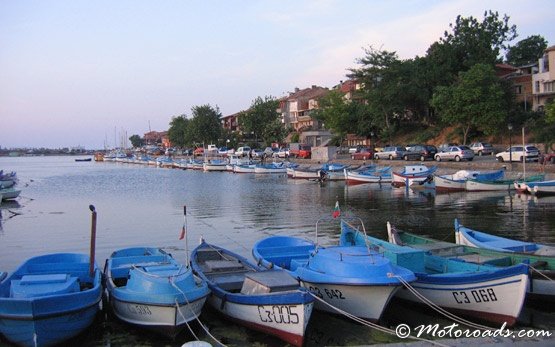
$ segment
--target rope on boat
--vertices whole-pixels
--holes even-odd
[[[202,322],[194,311],[190,307],[190,303],[188,299],[186,294],[172,281],[170,281],[171,285],[183,295],[187,304],[187,306],[195,319],[206,333],[220,346],[228,347],[220,341],[210,333],[208,329]],[[196,340],[200,342],[200,340],[193,331],[193,330],[188,323],[184,316],[176,298],[176,307],[178,312],[185,322],[188,328]]]
[[[444,309],[431,301],[424,296],[420,293],[405,280],[401,276],[395,275],[391,276],[396,278],[414,295],[425,304],[427,305],[437,312],[452,320],[456,322],[476,329],[483,330],[494,330],[494,328],[472,322],[458,316]]]
[[[382,326],[378,324],[367,321],[337,307],[332,305],[309,291],[306,291],[317,300],[326,305],[332,309],[356,322],[366,326],[391,335],[397,336],[397,333],[393,330]],[[410,335],[409,334],[408,338],[421,341],[427,342],[437,346],[446,347],[450,347],[448,346],[435,341],[422,338]]]
[[[542,271],[537,269],[531,265],[529,264],[526,265],[532,270],[539,274],[541,276],[548,280],[553,282],[555,280],[551,278],[543,273],[542,272]]]

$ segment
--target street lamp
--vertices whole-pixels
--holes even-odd
[[[509,160],[512,164],[512,132],[513,126],[512,124],[508,124],[509,136]]]

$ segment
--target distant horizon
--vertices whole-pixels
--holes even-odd
[[[208,104],[219,108],[224,117],[247,109],[257,97],[271,96],[279,98],[298,88],[302,89],[315,85],[330,88],[345,80],[348,69],[357,66],[356,60],[364,56],[364,48],[370,47],[396,52],[400,60],[425,55],[430,45],[440,39],[458,15],[482,19],[485,11],[491,10],[510,17],[509,23],[517,26],[518,37],[511,45],[532,35],[542,35],[550,45],[555,45],[555,3],[548,0],[521,1],[507,0],[400,1],[368,2],[331,0],[271,1],[242,0],[197,2],[170,0],[160,3],[138,0],[84,2],[67,0],[23,1],[0,1],[0,80],[9,82],[0,84],[0,147],[5,148],[69,148],[79,146],[96,149],[119,142],[120,133],[143,135],[150,130],[167,131],[172,117],[184,114],[190,117],[192,107]]]

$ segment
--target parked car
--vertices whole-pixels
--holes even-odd
[[[520,146],[513,146],[500,153],[496,154],[496,159],[501,162],[509,161],[513,161],[522,162],[524,158],[527,161],[538,161],[540,153],[538,148],[532,145],[525,145],[524,148],[521,144]]]
[[[359,151],[360,151],[361,148],[365,148],[365,146],[361,145],[357,145],[355,146],[349,147],[348,153],[351,154],[353,154]]]
[[[404,147],[406,148],[404,149],[408,151],[409,149],[410,148],[415,146],[418,144],[408,144]]]
[[[248,156],[248,155],[251,150],[252,149],[248,146],[242,146],[244,147],[240,147],[235,151],[235,155],[236,154],[241,157]]]
[[[404,161],[413,160],[419,160],[424,161],[427,159],[434,159],[434,157],[437,152],[437,148],[432,145],[416,145],[411,147],[407,150],[403,156]]]
[[[453,160],[458,162],[464,160],[472,161],[474,157],[474,152],[467,146],[449,146],[446,150],[439,152],[435,154],[434,159],[439,162],[443,160]]]
[[[354,160],[367,160],[372,159],[374,154],[372,150],[371,149],[366,147],[362,147],[357,150],[357,152],[351,154],[351,158]]]
[[[289,148],[280,148],[277,153],[274,153],[273,157],[284,158],[288,158],[290,153]]]
[[[444,143],[437,147],[438,152],[443,152],[447,151],[450,147],[454,146],[458,146],[458,143]]]
[[[202,147],[197,147],[194,151],[193,153],[195,157],[196,156],[203,155],[204,153],[204,148]]]
[[[380,152],[375,152],[374,157],[374,159],[378,160],[381,159],[387,159],[391,160],[396,159],[402,159],[404,154],[405,154],[406,150],[404,147],[400,146],[387,146]]]
[[[493,147],[490,143],[484,142],[475,142],[471,144],[470,144],[469,148],[477,155],[479,156],[486,155],[493,155],[494,151]]]
[[[555,164],[555,153],[548,153],[550,154],[546,154],[540,155],[539,159],[539,163],[542,164],[546,164],[548,163]]]
[[[233,152],[229,153],[230,149],[227,149],[229,148],[225,146],[218,148],[218,154],[222,155],[233,154]]]
[[[264,150],[264,154],[268,157],[273,157],[276,152],[277,154],[279,150],[278,148],[270,147],[266,147]]]
[[[299,149],[295,151],[290,150],[290,155],[295,157],[307,159],[311,157],[311,146],[307,145],[301,145],[297,148]]]

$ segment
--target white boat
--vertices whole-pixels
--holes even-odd
[[[253,173],[255,172],[256,164],[241,164],[237,165],[234,165],[233,168],[233,172],[236,173]]]
[[[203,163],[203,169],[205,172],[210,171],[227,171],[227,163],[225,160],[217,159],[211,159]]]
[[[4,189],[0,189],[0,195],[2,196],[2,200],[9,200],[16,199],[20,194],[21,192],[22,191],[14,188],[6,188]]]
[[[322,172],[321,168],[316,168],[312,167],[304,168],[296,167],[298,168],[291,168],[291,169],[287,171],[288,175],[288,177],[295,179],[320,179],[322,176]]]
[[[256,165],[254,172],[258,174],[276,174],[284,173],[288,172],[286,166],[282,163],[272,162],[274,163]]]
[[[406,165],[402,171],[398,172],[393,172],[393,180],[392,184],[397,187],[408,186],[416,182],[422,182],[426,180],[437,170],[436,166],[429,167],[419,164],[421,165]]]
[[[434,174],[431,180],[426,180],[418,182],[411,182],[410,188],[415,189],[434,189],[438,192],[445,192],[464,191],[466,188],[466,180],[473,179],[479,181],[501,179],[504,174],[504,170],[499,170],[491,172],[483,173],[479,171],[460,170],[453,174],[445,175],[440,175]]]
[[[347,184],[375,183],[391,183],[392,181],[391,167],[377,168],[375,167],[365,171],[352,171],[344,168],[345,179]]]

